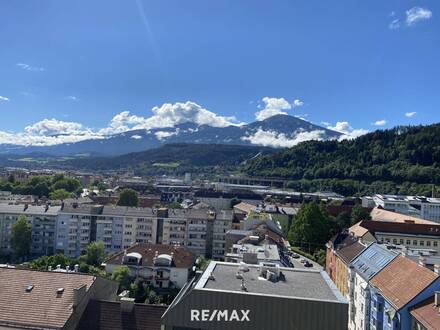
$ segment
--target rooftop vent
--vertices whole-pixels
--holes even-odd
[[[35,285],[30,284],[26,287],[25,291],[27,292],[31,292],[33,290],[34,286]]]
[[[59,296],[60,295],[64,292],[64,288],[60,287],[62,288],[58,288],[56,292]]]

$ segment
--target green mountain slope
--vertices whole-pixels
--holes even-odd
[[[253,176],[279,177],[292,180],[291,186],[295,188],[305,185],[310,185],[312,189],[330,189],[347,194],[359,192],[408,193],[428,193],[431,188],[428,184],[440,184],[440,123],[431,126],[402,127],[370,133],[353,140],[335,141],[310,141],[302,143],[292,148],[270,155],[259,157],[246,165],[243,170],[247,174]]]

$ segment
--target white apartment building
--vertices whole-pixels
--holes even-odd
[[[74,258],[80,255],[91,241],[103,241],[107,252],[114,252],[126,249],[136,243],[162,244],[184,246],[197,255],[201,255],[218,260],[224,258],[226,233],[232,226],[233,215],[231,211],[223,211],[215,212],[203,210],[185,209],[166,209],[140,208],[113,206],[85,205],[70,205],[64,207],[59,213],[56,229],[56,250]]]
[[[368,207],[382,207],[383,209],[415,217],[440,223],[440,198],[432,198],[421,196],[386,195],[377,194],[370,198],[368,196],[363,198],[363,206]]]
[[[135,278],[155,287],[162,288],[167,288],[171,287],[178,288],[182,288],[193,274],[193,268],[197,257],[185,247],[160,244],[135,244],[129,248],[113,255],[105,262],[105,269],[107,273],[112,274],[114,270],[122,266],[126,266],[129,268],[131,277]]]
[[[57,215],[60,208],[59,206],[49,206],[15,205],[1,204],[0,202],[0,250],[4,253],[13,253],[12,248],[10,243],[12,235],[12,225],[17,221],[20,216],[24,216],[32,227],[32,233],[31,254],[35,256],[52,254],[54,252],[55,238],[55,230]]]

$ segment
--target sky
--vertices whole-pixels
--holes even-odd
[[[354,136],[370,131],[401,125],[431,124],[440,121],[440,19],[440,4],[437,0],[301,1],[224,0],[220,1],[192,0],[104,0],[85,1],[42,0],[38,1],[0,1],[0,143],[43,144],[70,142],[92,137],[98,138],[136,128],[167,127],[187,121],[220,127],[261,120],[278,113],[287,113]]]

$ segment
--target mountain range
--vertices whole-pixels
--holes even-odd
[[[74,155],[113,156],[143,151],[159,147],[166,144],[186,143],[207,144],[248,145],[254,145],[273,147],[283,147],[290,146],[305,140],[316,139],[323,140],[336,139],[342,135],[341,133],[322,127],[293,116],[279,114],[263,120],[239,126],[214,127],[206,125],[197,125],[193,123],[186,123],[166,128],[159,128],[148,130],[133,130],[113,135],[100,139],[91,139],[73,143],[66,143],[48,146],[27,146],[7,144],[0,144],[0,154],[28,155],[37,153],[53,156],[69,156]],[[269,141],[268,137],[288,141],[288,144],[276,143]]]

